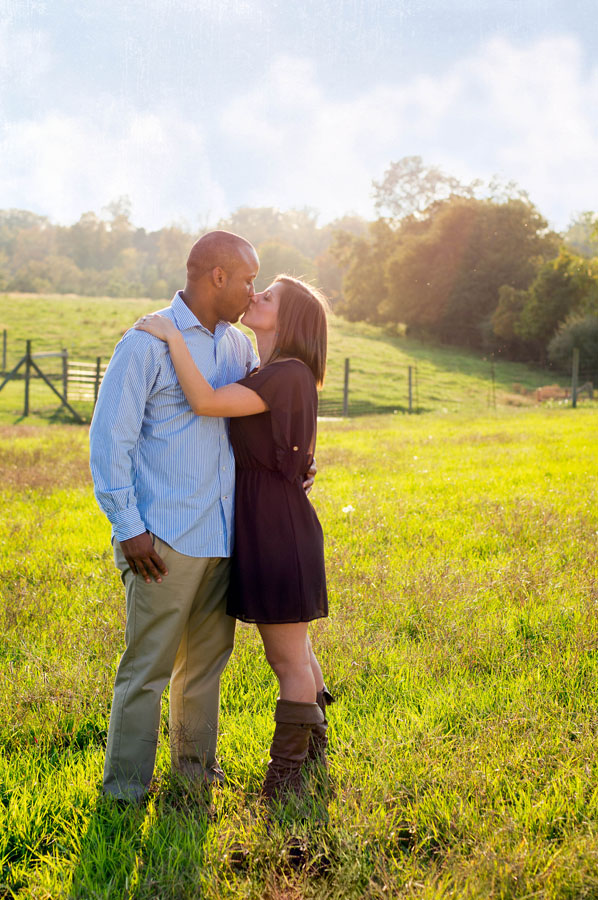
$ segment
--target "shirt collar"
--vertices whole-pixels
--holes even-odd
[[[171,305],[175,322],[180,331],[182,331],[192,328],[198,328],[211,337],[219,340],[230,326],[230,323],[221,320],[217,323],[214,334],[203,326],[184,301],[180,291],[177,291],[173,298]]]

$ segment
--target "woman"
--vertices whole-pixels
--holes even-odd
[[[214,390],[198,371],[175,323],[159,315],[144,316],[134,326],[168,342],[171,358],[182,388],[193,411],[198,415],[230,417],[230,437],[236,459],[235,548],[227,613],[244,621],[257,623],[264,645],[266,656],[279,681],[280,693],[275,712],[275,730],[270,751],[270,762],[261,794],[268,798],[282,797],[286,792],[301,793],[301,768],[307,757],[324,765],[327,740],[326,705],[332,702],[308,637],[308,621],[328,615],[322,531],[317,516],[301,485],[312,462],[316,438],[317,386],[323,382],[327,344],[326,302],[324,296],[297,279],[280,275],[264,292],[256,294],[241,321],[255,332],[262,366],[240,382]]]

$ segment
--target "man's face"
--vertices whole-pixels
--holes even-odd
[[[259,260],[254,250],[248,248],[240,252],[237,264],[233,268],[231,272],[227,277],[226,285],[220,291],[218,297],[218,314],[221,319],[230,322],[236,322],[249,306],[255,296],[254,282],[259,270]]]

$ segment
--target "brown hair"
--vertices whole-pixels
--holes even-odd
[[[284,289],[281,293],[278,314],[278,331],[275,354],[300,359],[310,368],[318,385],[323,383],[326,366],[327,344],[327,323],[328,301],[323,293],[302,281],[287,275],[280,275],[275,278],[275,282],[284,285]]]

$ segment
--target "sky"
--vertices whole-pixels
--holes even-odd
[[[68,225],[89,209],[98,213],[122,195],[130,199],[133,223],[153,230],[176,222],[197,231],[243,205],[318,209],[321,225],[349,212],[373,219],[372,180],[380,180],[391,162],[412,154],[466,181],[498,177],[520,184],[552,226],[562,230],[579,211],[598,209],[598,13],[593,0],[0,0],[0,208],[28,209]]]

